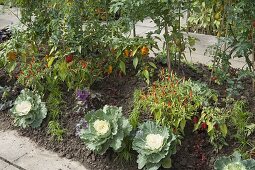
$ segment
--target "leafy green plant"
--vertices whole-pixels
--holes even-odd
[[[252,124],[251,116],[252,118],[252,113],[248,112],[247,109],[247,103],[244,101],[235,101],[233,105],[231,117],[230,119],[231,123],[231,127],[233,128],[234,138],[236,138],[239,142],[241,145],[241,147],[246,147],[244,146],[250,145],[251,147],[251,143],[249,139],[247,138],[254,132],[255,128],[255,124],[253,122]]]
[[[227,123],[230,117],[229,108],[225,108],[223,109],[213,106],[209,106],[207,107],[203,107],[202,113],[201,113],[200,117],[195,117],[193,118],[194,126],[194,131],[199,130],[197,129],[203,130],[207,132],[210,138],[210,141],[216,149],[221,149],[223,145],[227,145],[225,138],[227,137],[228,131],[228,125]]]
[[[227,157],[225,156],[219,158],[215,161],[214,165],[214,169],[217,170],[251,170],[255,168],[255,161],[254,159],[250,159],[244,160],[242,159],[240,154],[238,152],[234,152],[233,154]]]
[[[80,134],[80,138],[84,141],[86,145],[90,150],[94,151],[99,154],[103,154],[111,147],[115,151],[119,151],[121,150],[124,137],[128,136],[132,129],[131,124],[130,126],[129,121],[122,116],[122,108],[120,108],[112,106],[107,106],[107,105],[102,109],[88,112],[85,116],[85,120],[87,121],[87,128],[81,130]]]
[[[191,3],[191,5],[190,10],[188,15],[188,19],[189,29],[195,32],[207,34],[217,35],[218,34],[217,29],[219,29],[226,16],[224,15],[226,10],[225,6],[224,5],[225,1],[212,1],[200,0],[196,0]]]
[[[0,86],[0,111],[2,111],[7,109],[11,107],[12,107],[14,101],[10,98],[11,92],[11,87],[4,87]]]
[[[222,72],[219,74],[224,75],[218,78],[224,78],[228,77],[231,72],[230,68],[231,64],[230,59],[237,58],[243,58],[246,62],[250,72],[254,66],[249,56],[252,54],[253,45],[252,38],[254,35],[254,31],[252,31],[252,22],[255,15],[254,10],[254,2],[251,0],[238,0],[236,1],[226,1],[228,2],[223,1],[224,9],[224,15],[221,21],[221,26],[225,27],[214,30],[219,33],[218,41],[214,46],[209,48],[213,49],[211,55],[213,58],[213,72]],[[229,80],[230,85],[233,85],[235,81]],[[224,37],[220,37],[223,32]]]
[[[150,77],[152,77],[154,70],[157,68],[152,59],[149,59],[150,50],[151,51],[153,51],[153,49],[158,49],[158,47],[155,41],[150,37],[144,38],[140,37],[136,37],[132,38],[122,36],[120,37],[108,38],[107,40],[112,47],[111,52],[112,60],[109,61],[114,70],[120,70],[123,74],[127,74],[127,64],[132,63],[134,69],[137,70],[139,76],[144,77],[148,85],[150,82]]]
[[[50,121],[48,124],[48,133],[51,134],[51,135],[54,139],[56,136],[57,141],[61,141],[63,140],[63,136],[65,132],[65,131],[61,126],[59,123],[60,122],[54,121]]]
[[[14,119],[15,125],[25,128],[29,127],[36,128],[40,127],[41,124],[43,120],[46,116],[47,114],[47,110],[44,102],[41,101],[41,97],[37,94],[27,89],[23,89],[25,90],[22,90],[20,95],[17,98],[14,103],[14,105],[12,109],[10,110]]]
[[[143,169],[154,170],[158,169],[162,166],[165,168],[170,168],[171,166],[171,160],[170,156],[176,152],[176,137],[171,130],[165,127],[162,127],[158,125],[154,122],[149,121],[140,125],[137,132],[133,142],[133,149],[138,152],[138,160],[137,158],[138,168],[140,169],[145,168]]]

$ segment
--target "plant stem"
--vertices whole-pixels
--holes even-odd
[[[252,56],[253,70],[255,73],[255,47],[254,34],[254,30],[255,30],[253,26],[252,31],[252,47],[253,45],[252,52]],[[253,77],[253,92],[255,92],[255,80]]]
[[[169,34],[168,25],[166,22],[165,27],[165,38],[166,44],[167,56],[167,60],[168,70],[170,74],[171,72],[171,65],[170,52],[169,43],[169,39],[167,38]]]
[[[136,37],[136,30],[135,21],[133,19],[133,36]]]
[[[179,4],[179,7],[178,16],[179,14],[178,18],[179,26],[178,24],[179,28],[178,26],[179,31],[178,29],[179,33],[181,33],[181,4]],[[181,51],[179,51],[178,54],[178,70],[180,70],[181,55]],[[179,40],[182,42],[180,43],[185,43],[181,40],[183,39]]]

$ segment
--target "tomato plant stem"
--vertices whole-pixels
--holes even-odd
[[[171,63],[170,54],[169,41],[167,37],[169,35],[168,24],[165,24],[165,33],[166,39],[165,37],[166,43],[167,56],[167,60],[168,70],[170,74],[171,72]]]
[[[255,49],[254,34],[254,30],[255,30],[253,26],[252,29],[252,47],[253,45],[252,54],[252,59],[253,67],[253,71],[255,71]],[[253,92],[255,92],[255,80],[253,77]]]

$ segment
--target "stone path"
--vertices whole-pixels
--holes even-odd
[[[33,142],[29,138],[19,136],[16,131],[0,131],[0,170],[87,170],[84,166],[77,162],[69,160],[65,158],[61,158],[55,153],[51,152],[39,147]]]

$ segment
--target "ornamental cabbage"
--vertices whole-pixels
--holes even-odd
[[[80,133],[80,137],[85,143],[88,149],[89,149],[99,154],[104,154],[109,147],[113,148],[113,150],[118,151],[122,148],[122,144],[124,137],[128,136],[131,132],[132,128],[128,120],[122,116],[122,108],[120,108],[112,106],[105,105],[103,109],[88,112],[85,116],[85,119],[87,123],[87,127],[81,130]]]
[[[228,157],[226,157],[224,156],[217,159],[214,164],[214,169],[217,170],[254,170],[255,168],[255,160],[253,159],[242,160],[241,156],[238,152],[234,152],[233,154]]]
[[[165,127],[162,127],[153,122],[149,121],[144,123],[137,128],[139,129],[137,132],[132,145],[132,148],[138,152],[138,161],[137,159],[138,167],[139,169],[143,169],[142,168],[150,170],[156,170],[162,166],[165,168],[170,168],[171,166],[171,161],[170,156],[176,152],[176,137],[171,131],[171,130]]]
[[[11,110],[10,110],[14,118],[14,121],[15,125],[25,128],[29,127],[36,128],[40,127],[41,124],[43,120],[46,116],[47,114],[47,110],[44,102],[41,101],[41,97],[37,94],[35,94],[31,91],[27,89],[23,89],[25,90],[22,90],[20,95],[17,98],[14,103],[14,105]]]

